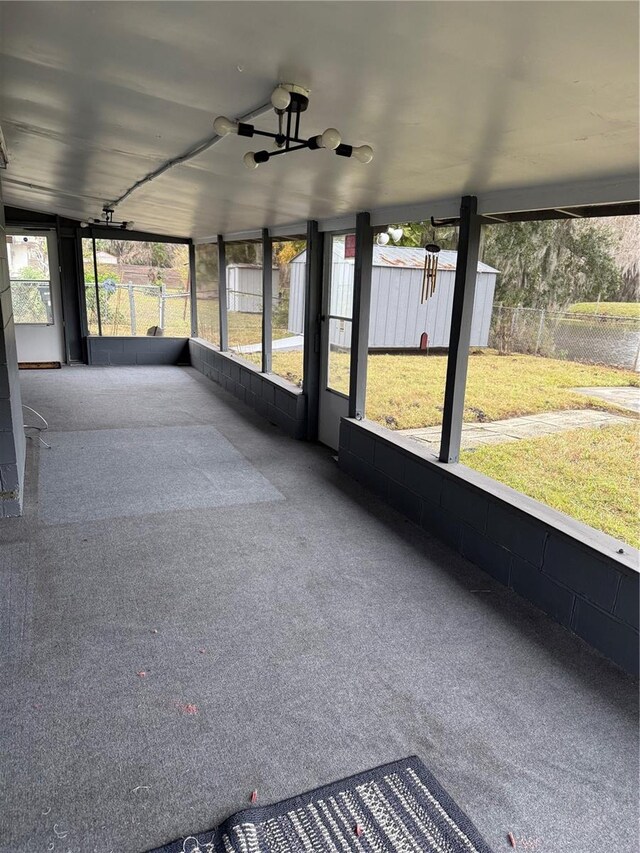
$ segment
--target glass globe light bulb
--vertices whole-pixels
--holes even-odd
[[[366,164],[370,162],[373,158],[374,153],[372,147],[366,144],[358,147],[353,147],[352,152],[352,156],[356,158],[360,162]]]
[[[218,116],[213,123],[214,131],[220,136],[224,136],[230,133],[237,132],[237,124],[231,120],[224,116]]]
[[[330,150],[335,150],[341,143],[341,135],[337,129],[333,128],[327,128],[321,136],[321,146]]]
[[[257,168],[259,164],[255,160],[254,152],[248,152],[244,155],[243,160],[244,164],[248,169],[253,170]]]
[[[291,93],[279,85],[273,92],[271,96],[271,103],[276,110],[286,110],[291,101]]]

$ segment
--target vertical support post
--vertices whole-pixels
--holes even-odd
[[[360,419],[364,417],[365,405],[370,313],[373,243],[373,233],[368,212],[362,212],[356,216],[356,237],[354,269],[352,325],[348,417]]]
[[[440,453],[439,458],[441,462],[457,462],[459,458],[472,320],[481,232],[481,220],[477,213],[477,199],[472,196],[464,196],[461,201],[458,247],[446,379]]]
[[[218,285],[219,295],[220,328],[220,351],[228,351],[229,347],[228,342],[227,296],[226,256],[226,251],[224,239],[222,235],[218,235],[217,238],[219,270],[218,269],[219,277]]]
[[[303,391],[307,399],[307,440],[318,440],[318,416],[319,410],[321,349],[320,344],[321,335],[320,331],[322,307],[322,268],[324,236],[319,230],[317,221],[307,221],[307,237],[305,283],[303,364]]]
[[[98,328],[98,335],[102,337],[102,328],[100,306],[98,282],[97,256],[96,251],[96,242],[92,231],[92,243],[93,257],[94,275],[96,299],[96,312]]]
[[[272,317],[273,303],[272,270],[273,263],[272,254],[272,241],[268,229],[262,229],[262,238],[263,269],[262,284],[262,372],[270,373],[272,369]]]
[[[535,352],[536,356],[539,353],[541,343],[543,330],[544,328],[545,310],[546,309],[542,308],[540,314],[540,318],[536,343]]]
[[[160,293],[159,316],[159,326],[162,334],[164,333],[165,315],[165,285],[163,281],[161,284]]]
[[[193,243],[190,243],[188,248],[189,258],[189,282],[190,304],[191,309],[190,313],[191,331],[191,337],[198,337],[197,308],[197,293],[196,270],[195,247]]]
[[[134,336],[137,334],[136,325],[136,312],[135,299],[132,282],[129,282],[128,287],[129,299],[130,315],[130,319],[131,335]]]

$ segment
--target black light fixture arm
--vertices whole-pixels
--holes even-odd
[[[80,227],[85,228],[92,226],[101,226],[106,228],[110,228],[124,230],[131,229],[134,225],[133,221],[114,221],[113,217],[115,212],[113,208],[108,205],[105,205],[102,210],[102,218],[91,218],[80,223]]]
[[[312,136],[307,139],[300,137],[301,114],[306,111],[309,103],[309,94],[307,90],[294,84],[281,84],[272,92],[271,101],[278,119],[278,132],[274,133],[257,129],[254,125],[243,122],[235,122],[223,116],[217,117],[214,122],[214,130],[221,136],[233,133],[245,137],[261,136],[274,140],[276,147],[274,151],[247,152],[243,159],[246,166],[252,170],[276,155],[304,149],[317,150],[324,148],[335,151],[337,155],[349,158],[353,157],[363,163],[369,163],[373,157],[373,150],[369,145],[353,146],[342,143],[341,134],[334,128],[328,128],[322,134]],[[286,129],[283,128],[286,113]]]

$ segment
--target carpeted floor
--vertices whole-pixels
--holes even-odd
[[[71,368],[21,374],[24,402],[42,412],[51,423],[52,452],[30,444],[25,517],[0,524],[0,852],[48,850],[65,853],[138,853],[198,828],[207,829],[246,805],[253,788],[264,805],[409,754],[417,753],[496,850],[508,849],[507,835],[539,841],[537,850],[582,853],[637,850],[637,684],[578,640],[438,542],[423,534],[338,471],[329,451],[288,439],[189,368]],[[234,467],[247,482],[246,499],[239,494],[228,471]],[[184,465],[200,473],[192,492],[184,478]],[[94,476],[109,488],[91,489]],[[83,443],[92,453],[73,453]]]

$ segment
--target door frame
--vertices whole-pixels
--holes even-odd
[[[333,450],[338,451],[340,423],[341,417],[347,417],[349,412],[349,395],[329,388],[328,383],[329,353],[329,334],[331,317],[330,310],[333,264],[333,241],[335,237],[355,234],[355,229],[352,228],[329,232],[325,232],[323,253],[321,311],[320,322],[320,361],[319,368],[320,382],[318,392],[318,440]],[[351,325],[351,332],[353,336],[353,299],[351,305],[352,316],[348,321]]]
[[[49,272],[49,283],[51,295],[51,308],[53,323],[49,325],[32,323],[16,323],[14,318],[17,350],[23,348],[22,358],[18,350],[18,364],[44,362],[58,362],[62,364],[67,364],[67,354],[62,295],[61,271],[59,253],[59,237],[57,228],[53,225],[45,226],[33,226],[7,225],[6,230],[6,236],[14,236],[24,234],[31,234],[47,237],[47,252]],[[29,345],[27,340],[37,334],[37,330],[52,330],[45,333],[52,339],[49,343],[52,347],[57,337],[57,357],[34,358],[29,360],[24,358],[24,347]]]

